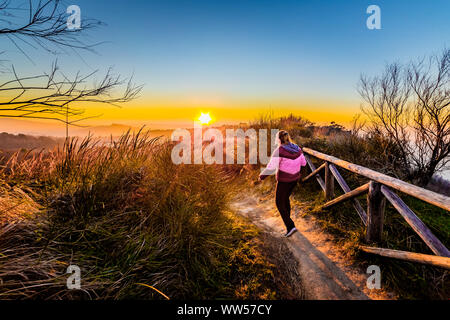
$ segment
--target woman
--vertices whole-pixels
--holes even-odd
[[[276,204],[287,230],[285,236],[288,237],[297,231],[294,223],[290,217],[290,212],[291,210],[289,198],[300,177],[301,166],[306,166],[306,160],[299,146],[294,143],[293,144],[287,131],[282,130],[278,132],[277,140],[278,142],[278,147],[273,153],[267,166],[259,176],[259,180],[263,180],[268,176],[272,174],[276,171],[276,178],[277,182],[276,191]]]

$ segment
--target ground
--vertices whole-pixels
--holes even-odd
[[[237,213],[245,217],[265,232],[281,242],[285,242],[292,255],[300,277],[304,291],[304,298],[308,299],[329,300],[341,300],[394,299],[395,295],[382,289],[368,289],[366,283],[368,275],[362,267],[347,257],[343,249],[339,248],[335,243],[332,235],[325,233],[315,221],[313,217],[300,215],[302,208],[298,205],[293,205],[292,216],[298,230],[289,238],[284,238],[282,234],[285,228],[280,216],[276,209],[272,198],[262,198],[254,194],[239,195],[233,200],[232,207]]]

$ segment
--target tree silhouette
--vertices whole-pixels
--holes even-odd
[[[0,83],[0,117],[42,119],[59,121],[66,124],[66,135],[68,135],[68,125],[78,125],[81,121],[93,116],[84,116],[86,110],[85,105],[94,103],[101,104],[117,105],[134,100],[143,87],[133,84],[132,79],[126,79],[114,74],[110,68],[97,82],[93,81],[99,70],[83,75],[78,72],[75,76],[68,76],[59,70],[58,63],[54,61],[48,73],[26,76],[18,75],[13,64],[8,71],[1,74],[8,78]],[[68,16],[65,8],[60,0],[34,1],[30,0],[18,6],[13,6],[10,0],[2,0],[0,4],[0,37],[6,37],[14,44],[19,51],[29,58],[26,50],[33,49],[42,49],[50,53],[56,54],[68,49],[93,51],[98,44],[88,44],[82,40],[81,35],[91,29],[101,25],[100,21],[93,19],[84,19],[81,29],[69,30],[66,25]]]
[[[362,105],[362,109],[369,119],[371,124],[370,133],[386,137],[390,143],[394,143],[399,151],[398,155],[392,155],[399,158],[406,176],[409,180],[415,180],[419,185],[426,186],[435,173],[446,166],[450,161],[450,50],[446,49],[439,55],[434,55],[426,59],[411,62],[406,65],[395,63],[387,66],[381,76],[375,77],[361,76],[359,84],[359,92],[365,103]]]

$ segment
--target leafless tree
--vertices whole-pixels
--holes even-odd
[[[8,38],[25,56],[30,57],[26,52],[26,46],[36,49],[40,48],[52,53],[59,53],[59,51],[66,49],[78,49],[92,51],[99,43],[88,43],[82,40],[82,35],[88,31],[102,24],[99,20],[82,17],[82,28],[69,30],[67,23],[68,16],[66,12],[67,8],[61,0],[45,0],[33,1],[35,0],[22,1],[14,0],[14,6],[11,0],[0,0],[0,35]]]
[[[450,50],[446,49],[441,55],[431,57],[426,64],[424,59],[418,62],[412,62],[405,66],[398,63],[388,65],[380,76],[371,77],[361,76],[358,87],[358,91],[364,101],[361,109],[368,117],[370,124],[369,133],[384,136],[386,142],[395,144],[398,151],[396,163],[401,163],[401,170],[406,178],[423,186],[427,185],[434,173],[441,169],[449,162],[450,144],[450,76]]]
[[[400,170],[406,177],[410,176],[410,165],[408,156],[411,152],[409,141],[410,141],[410,134],[408,127],[410,108],[408,101],[411,91],[409,87],[404,81],[404,71],[401,65],[395,63],[386,66],[381,76],[369,77],[363,75],[361,76],[358,89],[359,93],[366,103],[362,105],[361,110],[367,115],[369,122],[369,133],[374,136],[384,136],[386,143],[391,143],[394,141],[399,147],[398,161],[393,161],[402,164]]]
[[[83,76],[78,73],[71,79],[58,71],[58,65],[54,63],[49,73],[27,77],[19,76],[13,67],[13,79],[0,83],[0,92],[2,97],[8,97],[8,99],[0,100],[0,117],[43,119],[59,121],[71,126],[89,117],[84,117],[85,110],[82,106],[87,103],[96,103],[114,105],[130,101],[136,97],[142,86],[136,86],[129,80],[123,79],[118,75],[114,75],[110,69],[97,83],[88,83],[98,71],[93,72]],[[124,84],[124,91],[118,94],[114,91]]]
[[[102,104],[117,105],[135,99],[142,87],[134,85],[132,81],[113,74],[111,69],[97,82],[92,81],[99,74],[98,70],[85,75],[78,73],[73,77],[66,76],[58,67],[56,61],[48,73],[43,73],[38,75],[24,76],[18,74],[12,65],[8,72],[2,72],[3,76],[9,78],[0,84],[0,117],[26,118],[56,120],[66,124],[66,135],[68,135],[68,125],[76,125],[82,120],[89,118],[84,116],[86,104],[98,103]],[[81,40],[81,33],[100,25],[99,21],[92,19],[83,19],[81,29],[71,31],[67,27],[67,17],[66,8],[60,0],[29,1],[13,6],[11,0],[0,0],[0,35],[8,38],[27,58],[26,47],[37,49],[41,48],[48,52],[58,53],[59,49],[87,50],[92,51],[97,44],[87,44]]]
[[[446,49],[440,56],[432,56],[427,62],[421,61],[413,63],[409,66],[407,74],[407,81],[413,91],[414,116],[412,117],[415,136],[415,141],[416,151],[412,156],[413,161],[419,175],[419,182],[422,184],[427,184],[435,172],[440,170],[448,164],[450,160],[450,49]]]

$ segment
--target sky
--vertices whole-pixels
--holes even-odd
[[[269,111],[277,115],[293,113],[321,123],[334,121],[345,124],[359,111],[361,101],[356,89],[360,74],[374,75],[381,72],[385,64],[391,62],[404,62],[439,52],[450,45],[450,0],[419,1],[391,0],[314,1],[218,0],[177,1],[173,0],[129,0],[125,1],[97,0],[74,0],[69,3],[81,7],[81,19],[96,18],[107,24],[89,33],[86,40],[93,42],[105,42],[97,47],[97,54],[86,52],[56,56],[31,48],[32,62],[22,54],[5,38],[0,38],[0,45],[8,62],[13,63],[22,74],[47,70],[56,58],[65,73],[88,72],[97,69],[103,72],[112,65],[115,71],[125,76],[133,75],[136,83],[145,85],[140,97],[120,108],[89,106],[89,114],[103,114],[100,118],[90,121],[97,124],[118,123],[138,124],[143,122],[158,127],[170,127],[186,125],[202,112],[209,112],[217,123],[249,121]],[[369,5],[378,5],[381,10],[381,30],[369,30],[365,24],[369,14],[365,12]]]

